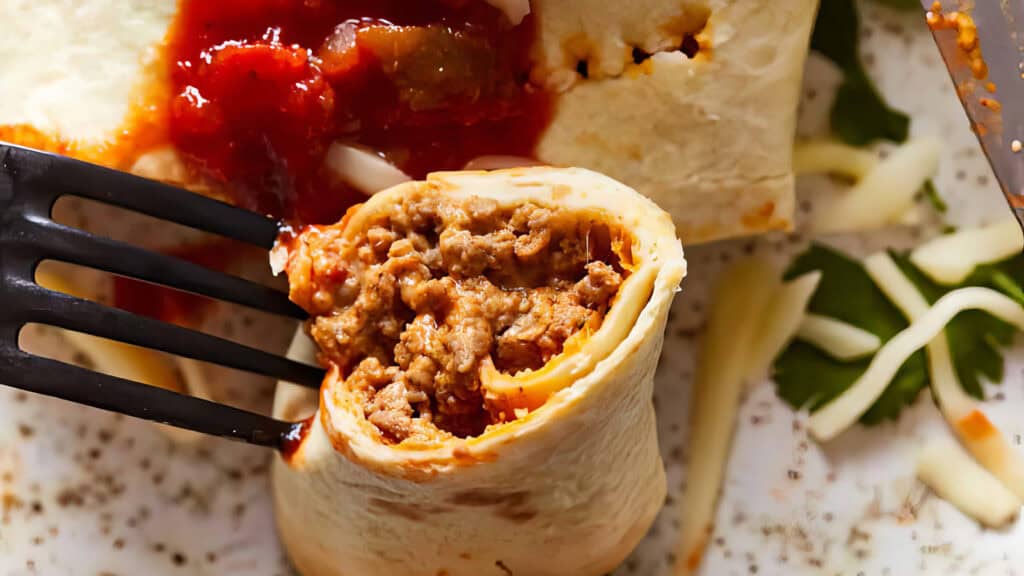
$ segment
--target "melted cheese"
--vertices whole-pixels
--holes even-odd
[[[148,80],[147,68],[158,56],[156,48],[163,38],[176,10],[176,3],[163,0],[91,0],[87,2],[38,2],[30,0],[10,0],[0,3],[0,22],[4,22],[0,42],[0,105],[0,126],[28,125],[54,138],[77,142],[84,146],[97,145],[111,142],[128,117],[141,82]]]
[[[627,336],[641,311],[647,304],[658,270],[648,264],[629,276],[623,283],[600,327],[590,335],[582,330],[567,341],[562,352],[539,370],[510,375],[497,371],[490,362],[483,364],[481,372],[481,386],[488,404],[499,406],[512,414],[521,409],[533,410],[543,405],[547,398],[590,372],[597,363],[607,357]]]

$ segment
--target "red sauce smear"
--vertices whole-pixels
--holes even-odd
[[[114,276],[113,287],[113,305],[118,308],[141,315],[181,325],[194,325],[200,321],[205,311],[216,301],[209,298],[165,287],[126,277]],[[226,270],[237,257],[247,252],[252,253],[254,249],[238,242],[225,239],[213,240],[188,244],[164,250],[162,252],[205,267],[221,271]]]
[[[529,84],[529,51],[535,31],[531,17],[514,27],[501,12],[480,0],[182,0],[169,40],[171,74],[170,139],[197,172],[223,185],[239,206],[301,223],[331,223],[364,197],[340,183],[324,166],[325,152],[334,140],[364,146],[380,153],[411,176],[419,178],[432,170],[457,169],[476,156],[495,154],[530,156],[550,116],[550,97]]]
[[[528,84],[534,25],[531,17],[514,27],[501,12],[480,0],[180,0],[164,60],[169,64],[168,136],[192,169],[222,188],[237,205],[298,224],[333,223],[365,196],[341,183],[323,164],[330,143],[340,141],[376,150],[411,176],[419,178],[432,170],[457,169],[476,156],[498,154],[529,156],[550,117],[550,96]],[[125,278],[115,279],[114,305],[132,312],[184,325],[196,324],[213,300]],[[167,253],[223,271],[237,255],[237,246],[217,242],[176,248]]]
[[[316,414],[314,414],[305,419],[294,423],[290,431],[281,439],[280,452],[286,462],[291,462],[295,454],[301,446],[309,432]]]

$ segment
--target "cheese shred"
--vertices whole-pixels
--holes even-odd
[[[863,148],[850,146],[841,142],[830,140],[808,140],[797,143],[794,147],[793,156],[793,169],[796,174],[821,173],[835,174],[857,181],[874,169],[878,162],[876,154]]]
[[[839,360],[850,361],[866,357],[877,351],[881,344],[880,338],[875,334],[851,324],[829,317],[808,313],[804,317],[796,333],[797,338],[810,344]]]
[[[1020,225],[1015,218],[1009,217],[989,225],[977,228],[967,229],[955,233],[937,237],[913,250],[910,256],[912,262],[935,281],[944,284],[956,284],[964,281],[967,277],[978,265],[999,261],[1024,251],[1024,238]]]
[[[866,371],[841,395],[810,416],[809,427],[812,435],[820,441],[830,440],[850,426],[876,401],[902,365],[912,354],[938,336],[949,321],[962,311],[972,309],[984,310],[1024,330],[1024,309],[1014,301],[1001,293],[988,288],[968,287],[949,292],[940,299],[925,313],[886,343],[875,356]]]
[[[899,147],[860,180],[855,186],[815,214],[812,224],[816,233],[830,233],[877,228],[900,222],[904,215],[913,205],[915,196],[925,183],[934,173],[938,166],[940,146],[935,140],[922,139],[909,142]]]
[[[902,272],[887,253],[881,252],[866,258],[864,264],[866,271],[878,287],[909,321],[913,322],[925,315],[931,307],[917,289]],[[931,384],[941,409],[956,416],[964,414],[972,410],[975,402],[963,391],[954,370],[947,340],[943,334],[927,344],[928,359]]]
[[[776,289],[765,312],[760,318],[750,350],[747,377],[751,384],[764,378],[772,361],[796,334],[805,316],[807,307],[821,279],[821,271],[812,271],[783,284]]]
[[[730,450],[732,436],[748,366],[749,347],[755,336],[756,323],[750,320],[761,317],[771,294],[770,288],[777,279],[777,273],[770,264],[762,260],[748,259],[737,263],[722,274],[713,293],[717,295],[710,309],[708,325],[699,351],[691,412],[689,444],[690,449],[686,488],[682,501],[681,533],[674,576],[690,575],[699,567],[705,547],[712,531],[718,497]]]
[[[928,359],[931,387],[938,405],[944,417],[965,446],[981,465],[997,477],[1005,487],[1024,500],[1024,457],[1011,446],[1006,436],[999,431],[979,408],[974,400],[964,391],[955,371],[947,339],[943,333],[927,344]],[[909,320],[915,321],[928,313],[929,307],[923,296],[899,269],[887,253],[878,253],[866,259],[865,266],[870,276],[886,295]]]
[[[1002,484],[991,474],[979,465],[959,446],[948,441],[934,441],[926,446],[918,456],[916,473],[919,479],[943,499],[951,503],[963,513],[990,528],[1002,528],[1015,519],[1021,505],[1021,499]]]
[[[381,156],[369,151],[357,147],[335,142],[329,147],[325,160],[325,164],[338,178],[367,196],[410,180],[409,176]]]

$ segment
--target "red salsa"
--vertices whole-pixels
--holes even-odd
[[[529,156],[550,115],[549,96],[528,84],[533,26],[530,16],[514,27],[501,12],[481,0],[180,0],[164,60],[169,64],[168,137],[194,171],[220,187],[237,205],[298,224],[333,223],[364,196],[346,186],[323,165],[327,149],[335,140],[367,147],[418,179],[430,171],[459,168],[476,156],[498,154]],[[114,304],[123,309],[177,323],[192,324],[201,318],[211,300],[125,278],[115,279]],[[238,254],[237,246],[216,243],[182,247],[170,253],[211,268],[224,269]]]
[[[494,154],[532,156],[534,145],[549,118],[549,97],[528,84],[533,25],[531,16],[514,27],[501,12],[481,0],[183,0],[169,40],[171,67],[170,139],[194,169],[223,187],[240,206],[301,223],[332,223],[363,197],[333,178],[322,162],[331,142],[341,141],[371,148],[415,178],[438,169],[457,169],[476,156]]]
[[[114,276],[113,287],[113,303],[115,307],[138,314],[182,325],[193,325],[201,319],[208,306],[216,302],[208,298],[185,292],[158,286],[128,277]],[[188,244],[164,250],[163,253],[209,268],[222,271],[227,269],[235,258],[255,250],[251,247],[235,241],[224,239],[217,239]]]

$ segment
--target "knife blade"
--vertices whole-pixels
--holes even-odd
[[[945,0],[941,2],[922,0],[933,36],[953,81],[956,91],[1006,199],[1016,218],[1024,230],[1024,117],[1024,4],[1024,0]]]

